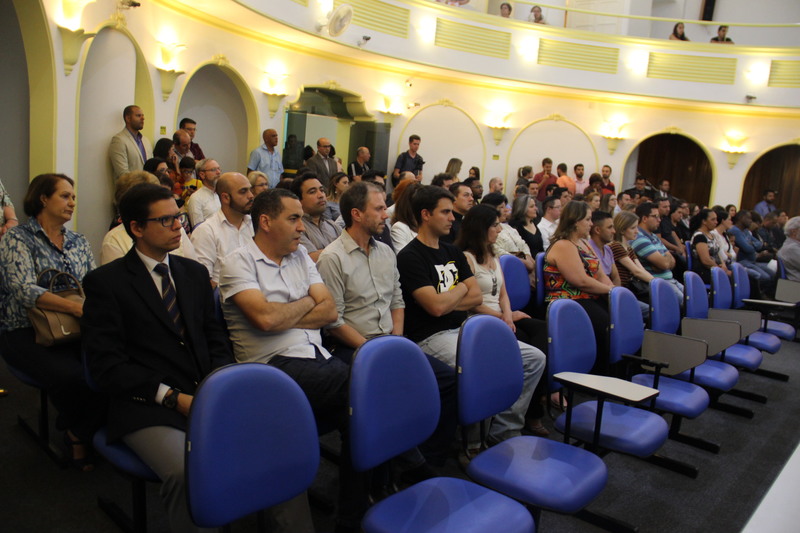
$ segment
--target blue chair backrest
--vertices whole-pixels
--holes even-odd
[[[351,369],[350,384],[350,433],[352,462],[356,470],[362,471],[370,469],[413,447],[427,439],[433,432],[439,422],[440,406],[439,391],[433,371],[423,352],[414,342],[400,336],[384,336],[370,339],[356,351]]]
[[[708,302],[709,296],[702,278],[696,272],[686,271],[684,275],[685,307],[685,315],[690,318],[706,319],[708,316],[709,303]]]
[[[665,333],[675,334],[679,328],[681,319],[680,304],[680,300],[668,282],[660,278],[654,278],[650,284],[650,311],[651,329]]]
[[[523,262],[518,258],[512,255],[507,254],[500,256],[499,260],[504,279],[506,289],[510,302],[510,306],[512,311],[523,309],[528,304],[531,295],[530,282],[527,270]]]
[[[475,315],[466,320],[461,327],[459,335],[456,369],[459,424],[464,425],[473,424],[505,410],[517,400],[522,391],[523,383],[523,369],[519,346],[516,337],[506,323],[495,317],[487,315]]]
[[[561,386],[554,383],[553,376],[558,373],[568,371],[582,373],[588,373],[595,364],[596,356],[596,343],[591,322],[585,310],[575,301],[568,299],[560,299],[550,302],[547,313],[548,341],[548,363],[547,368],[550,391]]]
[[[733,308],[738,309],[744,307],[743,299],[750,297],[750,283],[747,271],[745,267],[738,263],[732,263],[733,293]]]
[[[781,279],[788,279],[785,267],[783,260],[779,257],[776,257],[778,268],[778,278]]]
[[[720,267],[712,267],[711,273],[712,283],[712,300],[711,307],[717,309],[730,309],[732,304],[732,293],[731,282],[726,273]]]
[[[686,255],[687,263],[687,268],[689,271],[693,270],[693,260],[691,243],[692,242],[687,240],[686,242],[685,240]]]
[[[545,293],[545,289],[543,273],[545,253],[540,251],[536,256],[535,264],[536,280],[536,303],[537,307],[542,308],[544,305]]]
[[[319,463],[319,445],[315,419],[307,398],[298,384],[282,371],[262,363],[239,363],[221,368],[207,376],[200,386],[192,404],[186,437],[186,478],[188,503],[193,520],[198,526],[210,528],[223,526],[239,518],[288,500],[305,491],[316,476]]]
[[[631,291],[623,287],[615,287],[611,292],[609,304],[610,324],[610,351],[609,364],[615,364],[622,359],[622,354],[636,354],[641,348],[644,336],[643,319],[638,301]]]

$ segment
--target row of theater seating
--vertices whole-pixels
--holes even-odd
[[[795,329],[779,321],[762,322],[761,312],[729,309],[745,305],[748,292],[746,270],[734,267],[733,286],[722,271],[714,272],[711,297],[697,274],[686,272],[684,306],[668,285],[657,279],[651,283],[651,329],[645,330],[637,300],[626,288],[613,289],[608,303],[611,318],[609,376],[589,375],[597,360],[591,323],[584,310],[570,299],[553,302],[546,310],[549,343],[547,380],[550,391],[566,388],[568,409],[554,422],[565,442],[536,437],[516,437],[484,450],[470,462],[467,473],[478,484],[450,477],[424,481],[374,504],[363,521],[365,531],[491,531],[503,522],[505,531],[533,531],[540,510],[573,514],[611,530],[635,530],[632,526],[586,509],[605,487],[608,471],[598,453],[609,450],[636,456],[694,478],[696,467],[656,454],[669,437],[717,454],[720,445],[680,433],[682,418],[697,418],[708,406],[726,407],[720,398],[727,393],[761,401],[767,399],[735,389],[739,370],[760,371],[761,350],[777,353],[781,343],[764,330],[772,327],[788,340],[795,340]],[[309,405],[296,383],[269,365],[251,363],[228,366],[213,373],[202,384],[193,405],[187,437],[187,477],[190,506],[197,525],[217,527],[290,498],[308,488],[320,463],[317,430]],[[355,468],[367,471],[425,440],[435,428],[439,414],[437,385],[421,349],[405,338],[390,336],[371,340],[356,352],[351,371],[351,451]],[[466,426],[488,418],[512,405],[522,389],[522,369],[517,343],[509,328],[496,318],[477,315],[464,322],[459,341],[457,366],[459,423]],[[146,531],[144,483],[159,480],[124,444],[107,445],[102,429],[94,438],[95,448],[134,483],[133,521],[128,519],[108,501],[100,503],[126,531]],[[527,273],[519,259],[506,255],[501,260],[513,308],[524,308],[530,295]],[[791,302],[765,305],[797,309],[797,283],[779,280],[778,294]],[[649,369],[628,379],[621,368],[626,360]],[[596,400],[576,403],[576,394],[597,396]],[[752,411],[727,406],[732,412],[753,417]],[[585,444],[586,450],[572,445],[573,438]],[[788,377],[766,372],[768,376],[784,380]],[[669,426],[661,413],[673,415]]]

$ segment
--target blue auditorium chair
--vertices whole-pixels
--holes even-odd
[[[632,382],[657,389],[660,394],[651,401],[651,407],[658,411],[672,414],[669,438],[715,453],[719,453],[719,445],[700,438],[680,433],[683,419],[694,419],[706,410],[710,401],[708,393],[701,386],[668,377],[700,365],[706,360],[707,347],[704,341],[689,339],[643,329],[638,301],[631,291],[622,287],[617,287],[612,290],[609,303],[610,325],[610,362],[615,365],[625,358],[647,368],[649,372],[633,375]],[[654,336],[669,346],[679,345],[681,349],[664,349],[650,339]]]
[[[797,310],[797,297],[784,297],[785,289],[795,283],[788,280],[777,279],[776,296],[775,301],[749,299],[750,291],[750,282],[745,268],[738,264],[733,264],[733,308],[737,309],[749,306],[764,310],[762,314],[763,318],[762,327],[763,332],[770,333],[780,338],[791,341],[795,340],[797,332],[794,326],[769,318],[767,311],[772,310]]]
[[[432,434],[439,420],[440,409],[438,388],[432,369],[421,349],[409,339],[396,336],[384,336],[369,340],[356,351],[351,369],[350,386],[350,432],[352,461],[356,470],[363,471],[374,468],[422,442]],[[513,533],[533,532],[535,528],[533,517],[523,505],[506,496],[466,480],[443,477],[423,481],[390,496],[371,507],[362,521],[362,529],[368,533],[410,532],[417,533],[435,532],[444,533],[496,532]]]
[[[614,520],[584,509],[605,487],[607,479],[607,468],[598,456],[585,450],[546,438],[531,436],[520,436],[503,441],[481,452],[468,464],[467,473],[475,481],[531,506],[538,523],[541,510],[572,514],[595,524],[605,524]],[[457,387],[459,423],[463,426],[475,424],[491,417],[512,405],[522,392],[523,370],[518,343],[510,328],[500,319],[487,315],[475,315],[466,320],[460,329],[457,358]],[[486,432],[481,430],[480,440],[483,448]]]
[[[518,258],[512,255],[507,254],[500,256],[499,261],[505,282],[506,290],[509,298],[511,311],[522,310],[529,302],[531,295],[530,280],[527,269],[522,261]]]
[[[241,363],[225,366],[209,374],[200,385],[190,410],[186,438],[186,476],[187,498],[192,519],[197,526],[209,528],[225,526],[237,519],[287,501],[304,492],[315,478],[320,461],[316,422],[310,405],[300,386],[281,370],[262,363]]]

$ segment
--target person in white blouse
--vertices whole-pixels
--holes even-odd
[[[421,184],[413,180],[402,180],[394,192],[396,198],[394,212],[392,216],[391,228],[390,232],[395,253],[399,253],[407,244],[417,237],[417,223],[413,214],[413,210],[411,205],[412,199],[417,190],[421,189]]]

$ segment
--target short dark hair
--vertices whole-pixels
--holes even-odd
[[[135,221],[140,224],[146,224],[145,220],[150,216],[150,206],[158,201],[174,199],[172,191],[162,186],[149,183],[141,183],[129,189],[121,198],[119,202],[119,213],[124,227],[128,235],[135,241],[136,238],[131,229],[131,222]]]
[[[190,118],[187,117],[180,120],[179,125],[179,129],[184,129],[187,124],[192,124],[197,125],[196,121]]]
[[[365,172],[362,176],[362,181],[368,181],[375,182],[375,179],[378,177],[385,179],[385,172],[378,170],[374,169],[370,169]]]
[[[282,198],[288,198],[298,200],[300,199],[292,192],[288,190],[280,188],[271,188],[259,194],[254,200],[251,210],[251,217],[255,234],[258,233],[260,217],[266,215],[271,218],[277,218],[283,210]]]
[[[179,165],[179,169],[190,169],[195,170],[197,164],[195,159],[189,156],[185,156],[180,160]]]
[[[649,202],[644,202],[638,205],[634,213],[639,217],[640,222],[645,216],[650,216],[652,210],[657,208],[657,204],[647,201]]]
[[[502,205],[505,205],[509,202],[506,196],[499,192],[494,192],[487,195],[483,197],[481,201],[481,205],[489,205],[495,207]]]
[[[592,173],[589,179],[589,185],[591,186],[596,183],[602,183],[603,180],[601,175],[596,173]]]
[[[575,164],[573,168],[574,171],[577,170],[578,167],[583,167],[585,166],[581,163],[577,163],[579,164]]]
[[[635,181],[643,181],[647,182],[647,178],[640,174],[637,174],[635,177]]]
[[[592,220],[593,226],[607,219],[611,219],[612,215],[610,213],[598,209],[593,211],[591,220]]]
[[[143,170],[155,174],[158,166],[162,163],[166,163],[166,160],[159,157],[153,157],[144,162]]]
[[[474,177],[469,177],[463,181],[463,183],[471,188],[473,183],[477,181],[478,182],[480,182],[480,178]]]
[[[773,193],[777,195],[777,190],[769,188],[765,188],[767,189],[764,189],[762,196],[765,197],[770,193]]]
[[[442,187],[444,187],[444,182],[449,180],[453,180],[455,178],[451,174],[443,173],[439,173],[434,176],[431,182],[431,185]]]
[[[671,215],[680,208],[680,207],[683,203],[683,201],[679,199],[675,198],[673,198],[670,203],[670,209],[669,214]],[[724,209],[721,210],[725,211]],[[727,218],[727,213],[726,216]]]
[[[556,197],[561,198],[564,192],[568,192],[568,189],[564,187],[556,187],[553,191],[552,195]]]
[[[748,210],[740,210],[734,215],[732,220],[734,224],[738,224],[740,220],[746,216],[746,215],[750,215],[750,211]]]
[[[630,194],[626,191],[621,191],[621,192],[617,194],[617,198],[618,202],[622,200],[622,198],[624,195],[628,195],[630,198]]]
[[[546,165],[547,164],[551,164],[552,166],[552,159],[548,157],[545,157],[542,161],[542,166]]]
[[[372,182],[356,182],[347,189],[342,195],[339,200],[340,211],[346,228],[352,227],[352,215],[351,210],[354,208],[360,211],[365,211],[370,192],[384,192],[378,185]]]
[[[528,186],[524,185],[517,185],[515,189],[515,195],[519,195],[523,194],[527,195],[528,191]]]
[[[64,180],[74,187],[74,180],[63,174],[55,173],[48,173],[36,176],[30,183],[23,202],[23,209],[26,215],[33,217],[37,216],[43,209],[44,205],[41,199],[42,196],[51,197],[55,192],[58,181]]]
[[[665,182],[670,182],[670,179],[668,178],[660,178],[657,183],[660,185]]]
[[[545,194],[550,195],[554,195],[554,191],[559,187],[556,183],[549,183],[545,188]]]
[[[611,172],[613,170],[611,166],[607,164],[605,164],[601,167],[601,169],[604,168],[608,167]]]
[[[718,31],[722,30],[723,29],[727,29],[730,27],[726,25],[721,25],[718,27]]]
[[[127,117],[132,115],[134,109],[140,107],[137,105],[133,104],[125,107],[123,111],[123,119],[127,118]]]
[[[428,185],[424,185],[414,195],[412,199],[412,208],[414,217],[417,222],[418,228],[422,223],[422,211],[425,210],[432,212],[436,207],[441,199],[446,198],[453,202],[454,198],[450,192],[439,187]],[[462,182],[456,185],[463,185]]]
[[[669,202],[671,203],[670,199],[666,197],[661,197],[654,202],[654,203],[658,204],[657,205],[662,203],[663,202]]]
[[[465,182],[457,182],[452,184],[451,184],[448,189],[450,194],[454,197],[458,196],[458,192],[459,188],[464,187],[471,189]]]
[[[542,209],[543,213],[542,214],[546,213],[547,209],[553,207],[553,205],[556,201],[560,201],[560,198],[555,196],[547,196],[542,203]]]
[[[408,142],[410,143],[416,140],[422,141],[421,140],[420,136],[416,135],[417,134],[413,134],[409,136],[409,140]]]
[[[315,172],[309,172],[308,173],[304,173],[294,178],[291,184],[291,192],[295,194],[298,198],[302,198],[302,184],[306,181],[313,179],[317,180],[318,178]]]
[[[557,170],[560,170],[564,172],[565,174],[567,171],[567,167],[566,163],[559,163],[557,167]]]

